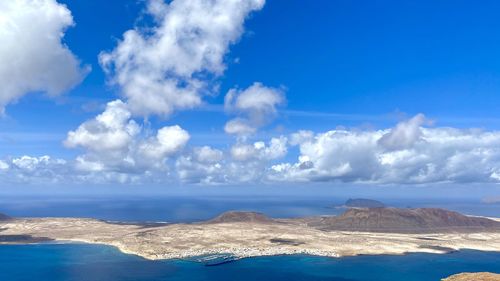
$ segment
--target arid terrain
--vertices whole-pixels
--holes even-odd
[[[231,254],[238,258],[268,255],[291,254],[307,254],[337,257],[365,254],[402,254],[410,252],[419,252],[442,253],[462,249],[471,249],[489,251],[500,251],[500,222],[492,219],[465,216],[457,213],[439,209],[409,209],[376,208],[372,209],[352,209],[339,216],[289,219],[271,219],[260,213],[246,212],[228,212],[206,222],[183,224],[148,224],[140,225],[121,223],[112,223],[94,219],[78,218],[10,218],[5,216],[0,221],[0,243],[24,243],[46,241],[68,241],[103,244],[115,246],[125,253],[135,254],[148,259],[158,259],[181,258],[220,253]]]
[[[478,273],[463,273],[454,275],[444,279],[441,280],[445,281],[500,281],[500,274],[497,274],[482,272]]]

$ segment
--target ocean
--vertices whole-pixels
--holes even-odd
[[[84,217],[115,221],[140,221],[183,222],[190,222],[210,219],[226,211],[233,210],[258,211],[275,218],[284,218],[320,215],[338,215],[345,209],[335,207],[344,203],[347,198],[303,197],[282,196],[278,197],[264,196],[207,196],[203,197],[185,196],[129,197],[36,197],[24,197],[0,196],[0,212],[15,217]],[[381,199],[386,205],[397,207],[437,207],[457,211],[471,215],[500,217],[500,204],[485,204],[478,200],[414,199]]]
[[[480,271],[500,272],[500,253],[473,251],[466,250],[448,254],[409,254],[401,256],[386,255],[378,256],[365,256],[338,258],[317,257],[300,255],[250,258],[216,266],[207,267],[200,263],[178,260],[149,261],[136,256],[124,254],[111,246],[76,244],[38,244],[36,245],[16,245],[0,246],[0,280],[5,281],[146,281],[180,280],[199,281],[205,280],[230,281],[262,280],[283,281],[307,280],[358,281],[433,281],[463,271],[475,272]]]

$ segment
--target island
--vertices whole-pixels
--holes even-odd
[[[232,211],[224,213],[212,220],[192,223],[158,224],[138,224],[110,222],[87,218],[11,218],[7,216],[0,216],[0,244],[19,244],[45,241],[91,243],[111,245],[126,253],[138,255],[147,259],[162,259],[187,258],[225,254],[236,259],[257,256],[293,254],[305,254],[335,257],[361,255],[402,254],[413,252],[445,253],[462,249],[471,249],[489,251],[500,251],[500,220],[491,218],[473,217],[442,209],[425,209],[367,208],[363,209],[348,209],[340,216],[324,216],[284,219],[271,218],[261,213]]]
[[[345,207],[350,208],[382,208],[387,206],[383,203],[379,201],[371,199],[357,198],[354,199],[350,198],[344,204]]]
[[[480,272],[478,273],[464,273],[453,275],[447,278],[441,280],[444,281],[500,281],[500,274],[496,274],[484,272]]]

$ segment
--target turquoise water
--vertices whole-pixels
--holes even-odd
[[[304,256],[283,256],[250,258],[218,266],[208,267],[198,263],[185,261],[148,261],[136,256],[123,254],[113,247],[97,245],[69,244],[40,244],[36,245],[14,245],[0,246],[0,281],[30,281],[34,280],[47,281],[118,281],[187,280],[194,281],[203,280],[232,281],[259,280],[288,281],[300,280],[373,281],[429,281],[436,280],[452,274],[464,271],[487,271],[500,273],[500,253],[465,251],[442,255],[432,254],[410,254],[403,256],[367,256],[340,258],[331,258]]]

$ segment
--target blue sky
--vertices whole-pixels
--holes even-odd
[[[168,54],[170,49],[156,46],[153,52],[168,59],[155,70],[145,65],[129,72],[118,67],[120,59],[117,46],[123,45],[124,32],[135,28],[143,38],[149,38],[175,14],[165,7],[183,4],[181,0],[171,2],[152,1],[43,0],[55,7],[62,7],[71,13],[74,25],[62,24],[57,28],[64,33],[60,47],[67,48],[80,63],[81,80],[49,97],[43,87],[20,91],[18,97],[6,99],[4,116],[0,120],[0,158],[6,166],[2,175],[11,186],[21,183],[62,185],[46,180],[46,174],[62,176],[75,169],[82,181],[98,185],[103,183],[152,184],[150,180],[142,181],[142,175],[161,173],[159,184],[250,185],[262,182],[274,185],[319,182],[407,185],[430,184],[496,183],[500,178],[500,155],[498,148],[500,73],[500,21],[496,12],[500,4],[496,1],[484,1],[479,5],[473,1],[357,1],[242,0],[233,9],[221,0],[214,1],[227,8],[223,13],[234,15],[233,30],[216,34],[213,41],[198,41],[209,46],[214,43],[223,48],[222,60],[189,73],[188,78],[179,72],[184,63],[168,64],[176,57]],[[106,103],[121,100],[141,132],[127,135],[126,152],[118,158],[135,160],[133,168],[116,161],[117,152],[105,159],[97,159],[108,152],[80,135],[70,140],[68,133],[95,135],[94,139],[111,136],[94,125],[96,116],[106,111]],[[206,83],[196,94],[202,102],[177,107],[167,114],[139,105],[137,100],[146,100],[147,90],[128,84],[133,76],[158,70],[164,84],[172,77],[181,84],[177,90],[196,81]],[[152,144],[162,143],[156,132],[162,128],[176,125],[189,134],[189,140],[183,141],[173,151]],[[47,162],[42,175],[28,170],[16,160],[26,156],[39,164],[43,155],[50,155],[50,161],[65,160],[64,169]],[[134,155],[147,146],[150,152],[160,148],[163,157],[139,167]],[[217,163],[219,169],[254,169],[250,176],[210,174]],[[216,161],[193,163],[204,145],[215,150]],[[235,119],[250,126],[251,133],[231,133],[224,126]],[[22,0],[18,6],[5,7],[4,17],[13,22],[17,20],[9,11],[29,9],[32,1]],[[13,47],[0,49],[0,58],[10,58],[25,51],[21,45],[14,55]],[[179,167],[184,165],[197,171],[184,182]],[[156,21],[147,8],[161,2],[162,9]],[[102,53],[111,55],[111,73],[98,58]],[[84,170],[75,162],[79,157],[92,165],[96,170]],[[225,106],[225,98],[232,88],[236,92],[235,100]],[[293,142],[300,130],[311,131],[311,135]],[[202,26],[196,36],[218,32]],[[241,105],[239,99],[248,94],[252,104]],[[476,169],[468,168],[473,160],[486,163]],[[391,169],[405,172],[394,176],[384,165],[393,165]],[[0,21],[0,31],[8,32],[11,27]],[[271,144],[271,138],[283,140],[276,147]],[[120,73],[126,75],[124,82],[115,82]],[[374,166],[358,164],[370,161],[380,161]],[[306,175],[302,172],[308,164],[313,171]],[[29,30],[17,29],[29,39]],[[184,20],[200,15],[186,13]],[[35,51],[35,55],[45,56],[41,48]],[[256,81],[262,86],[248,91]],[[254,5],[239,14],[244,5]],[[448,146],[441,144],[447,139],[453,139]],[[25,83],[17,82],[4,77],[6,83]],[[269,153],[285,149],[278,156]],[[128,66],[134,67],[142,62],[135,61]],[[266,98],[283,99],[272,103]],[[33,77],[47,71],[42,68]],[[264,103],[252,103],[263,97]],[[224,71],[212,70],[222,66]],[[443,155],[438,159],[430,154]],[[383,147],[371,146],[375,142]]]

